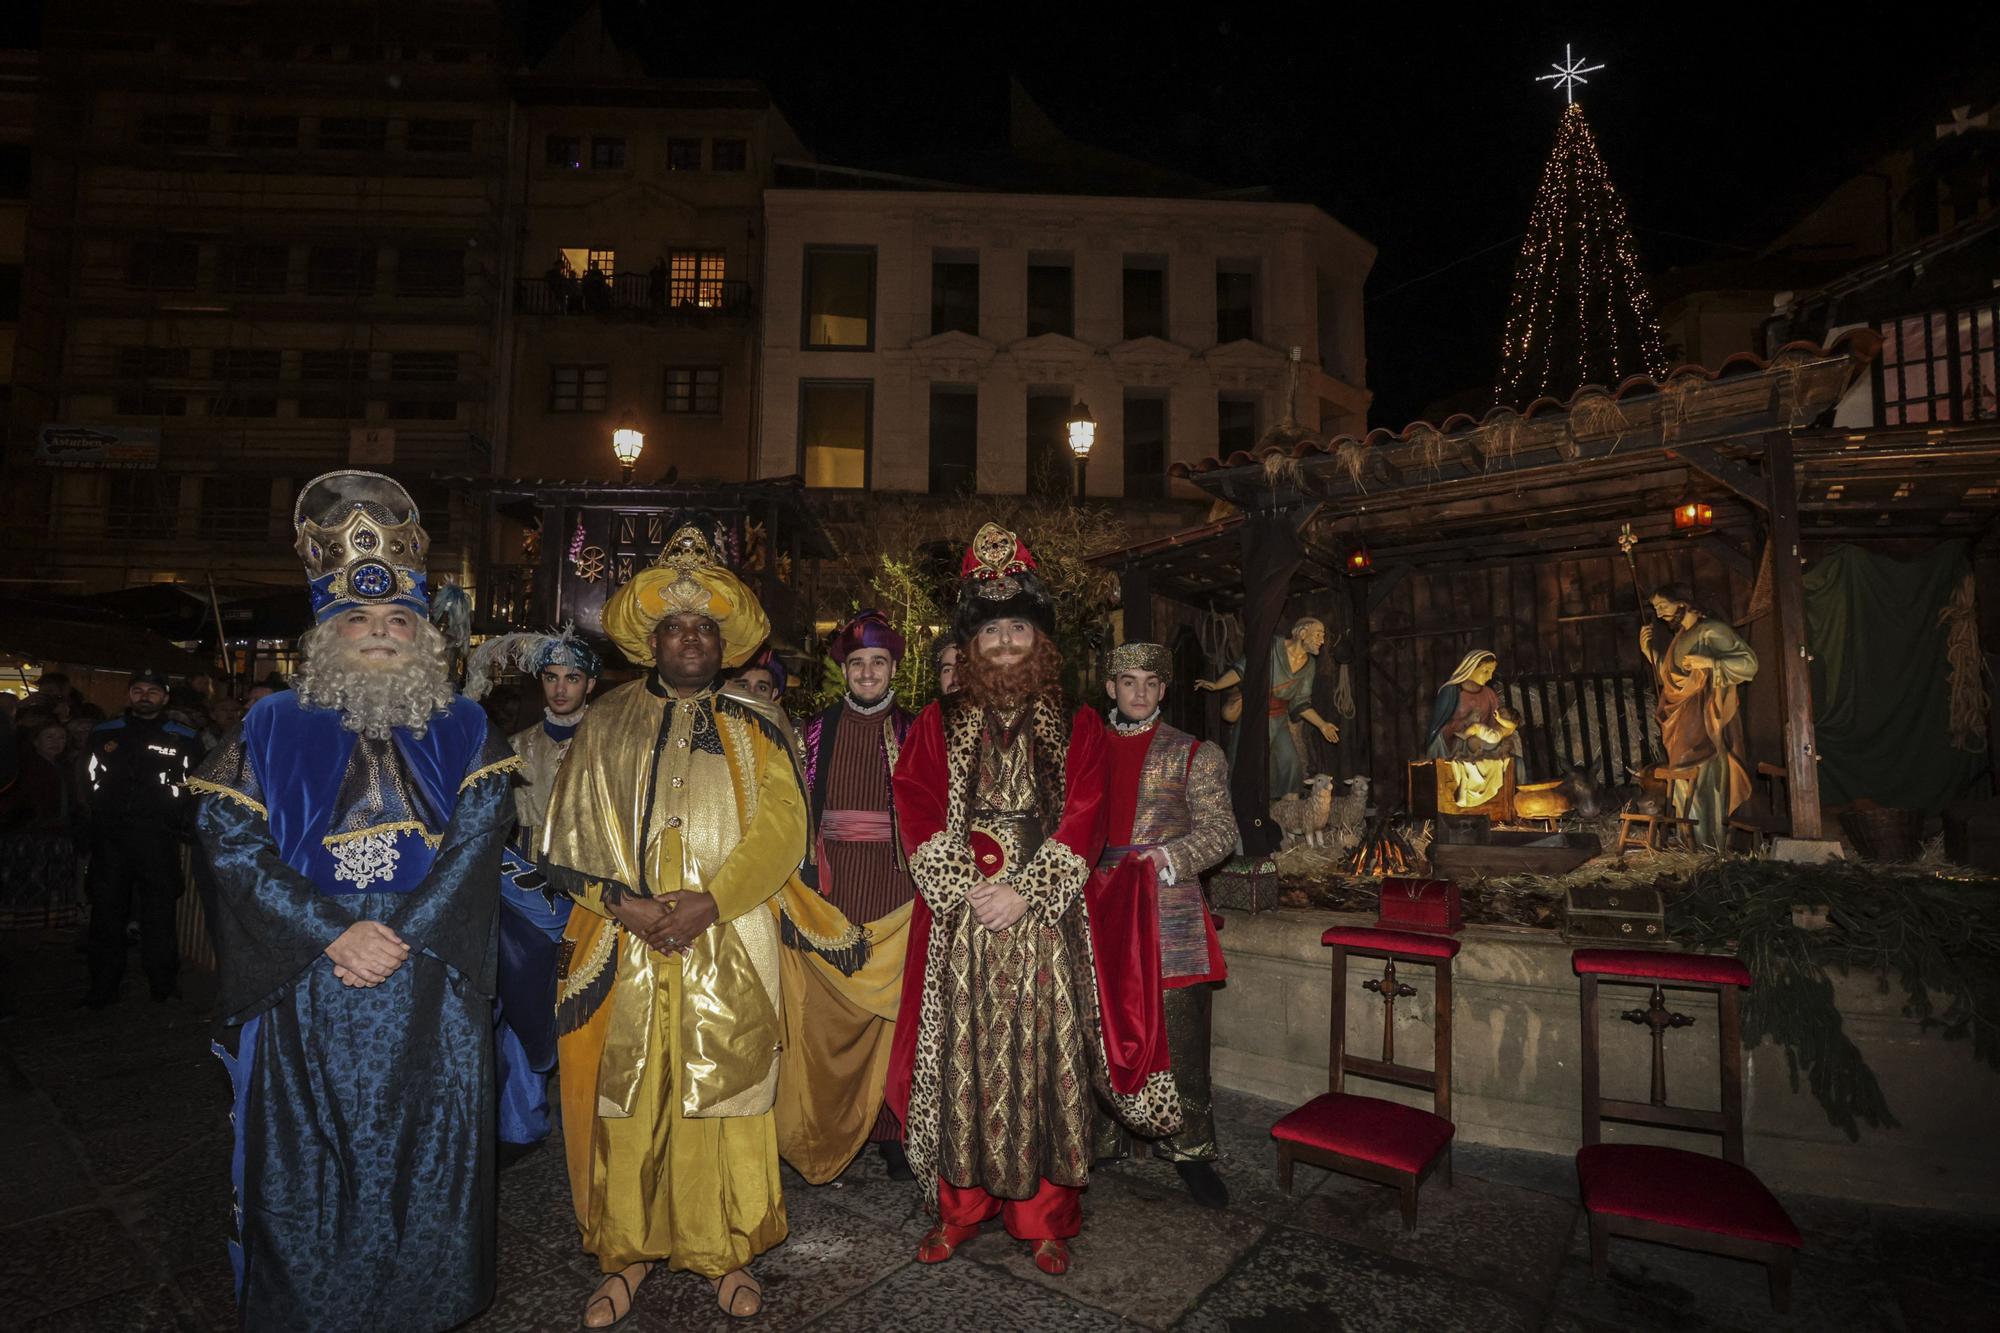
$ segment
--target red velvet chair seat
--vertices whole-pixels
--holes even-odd
[[[1673,1148],[1646,1145],[1599,1144],[1582,1147],[1575,1159],[1585,1210],[1801,1249],[1802,1237],[1780,1203],[1749,1169],[1721,1159]]]
[[[1593,974],[1652,980],[1731,985],[1747,988],[1752,985],[1751,973],[1738,959],[1729,956],[1637,950],[1580,949],[1573,952],[1573,970],[1578,975]]]
[[[1339,946],[1350,950],[1438,959],[1453,959],[1460,950],[1460,942],[1454,938],[1410,932],[1367,927],[1334,927],[1324,931],[1322,938],[1323,947]]]
[[[1414,1174],[1421,1172],[1454,1137],[1455,1125],[1433,1113],[1386,1100],[1357,1095],[1329,1093],[1316,1098],[1282,1118],[1272,1129],[1273,1137],[1314,1149],[1331,1152]]]

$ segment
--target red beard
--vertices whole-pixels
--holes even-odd
[[[1037,631],[1034,644],[1028,654],[1016,662],[1004,665],[991,660],[975,641],[961,654],[957,677],[960,690],[981,707],[1013,708],[1038,695],[1060,702],[1062,661],[1056,646],[1049,637]]]

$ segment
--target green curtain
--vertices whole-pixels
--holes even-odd
[[[1934,812],[1958,797],[1983,769],[1983,757],[1952,747],[1948,726],[1946,630],[1937,617],[1969,569],[1964,542],[1948,542],[1918,559],[1899,561],[1846,544],[1837,547],[1805,573],[1804,584],[1822,798],[1832,805],[1868,798],[1885,806]]]

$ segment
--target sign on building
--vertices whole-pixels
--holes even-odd
[[[349,463],[357,465],[386,465],[395,462],[395,427],[364,426],[350,428]]]
[[[41,465],[64,468],[117,469],[153,469],[159,466],[161,432],[153,427],[64,425],[49,423],[39,429],[36,444],[36,461]]]

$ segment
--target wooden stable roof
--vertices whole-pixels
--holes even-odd
[[[1291,507],[1299,512],[1306,557],[1293,579],[1297,591],[1329,586],[1351,551],[1366,548],[1377,575],[1407,567],[1439,571],[1611,550],[1624,523],[1651,549],[1675,537],[1672,508],[1689,499],[1713,506],[1713,528],[1693,539],[1746,579],[1754,569],[1753,515],[1771,504],[1760,460],[1773,431],[1791,437],[1797,477],[1802,538],[1806,540],[1979,536],[2000,516],[2000,423],[1968,427],[1900,427],[1858,431],[1799,429],[1829,412],[1875,355],[1876,339],[1860,331],[1826,347],[1794,345],[1768,361],[1738,356],[1717,371],[1682,370],[1660,381],[1630,380],[1614,394],[1586,387],[1564,405],[1542,402],[1519,414],[1505,411],[1353,439],[1322,441],[1298,431],[1251,454],[1176,466],[1174,473],[1247,510]],[[1223,610],[1242,602],[1242,514],[1096,557],[1102,567],[1143,573],[1152,591],[1186,603]]]

